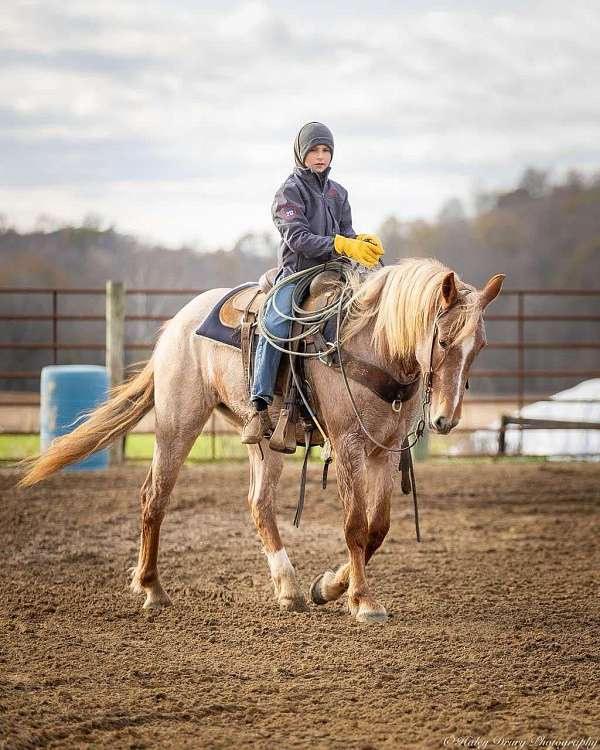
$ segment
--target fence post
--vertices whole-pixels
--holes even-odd
[[[525,340],[524,329],[525,301],[523,292],[519,290],[518,297],[518,351],[517,366],[519,371],[518,384],[518,415],[522,417],[522,411],[524,406],[525,384],[525,379],[523,373],[525,369]],[[523,428],[521,424],[519,427],[518,449],[518,453],[523,453]]]
[[[55,288],[52,292],[52,332],[53,354],[53,363],[54,365],[58,364],[58,292]]]
[[[498,438],[498,455],[505,455],[506,451],[506,431],[508,420],[507,416],[503,415],[501,418],[501,425],[499,429]]]
[[[125,316],[125,285],[121,282],[106,281],[106,365],[108,372],[110,388],[123,382],[124,376],[124,338]],[[123,441],[117,440],[109,449],[109,463],[113,465],[123,463]]]

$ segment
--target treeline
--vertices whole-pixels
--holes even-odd
[[[459,272],[466,280],[479,282],[494,272],[507,272],[509,286],[535,288],[598,287],[600,267],[600,175],[587,180],[577,172],[571,172],[563,183],[551,184],[546,173],[532,168],[526,170],[516,188],[508,192],[484,193],[475,196],[476,212],[474,217],[468,218],[459,200],[451,199],[444,205],[435,222],[417,221],[403,222],[393,216],[386,220],[380,230],[386,249],[386,257],[393,259],[410,256],[436,256]]]
[[[586,178],[573,171],[562,183],[551,183],[546,173],[528,168],[514,190],[476,195],[476,212],[470,217],[457,199],[448,200],[435,221],[405,221],[393,215],[378,229],[386,250],[386,264],[406,256],[435,256],[456,270],[465,280],[479,285],[495,272],[507,273],[507,288],[598,288],[600,281],[600,178]],[[276,263],[276,233],[245,234],[230,248],[208,253],[185,247],[175,250],[147,244],[103,225],[97,217],[90,217],[80,226],[65,226],[20,233],[0,219],[0,287],[103,287],[106,279],[122,280],[131,288],[192,288],[229,287],[252,279]],[[570,352],[534,351],[527,354],[527,369],[590,369],[598,367],[597,349]],[[557,340],[597,340],[597,323],[527,323],[526,340],[539,342]],[[2,343],[49,342],[53,331],[49,322],[3,322]],[[597,312],[597,298],[539,298],[528,298],[526,312]],[[0,371],[34,371],[50,361],[50,350],[2,349]],[[129,314],[171,315],[188,300],[185,296],[134,296],[128,299]],[[51,297],[24,294],[0,294],[1,314],[48,314],[51,310]],[[74,344],[103,341],[103,324],[77,320],[59,324],[59,341]],[[76,316],[102,314],[104,301],[101,295],[60,297],[60,312]],[[159,323],[128,322],[127,339],[131,342],[150,341]],[[59,353],[59,362],[102,362],[102,353],[94,350],[70,350]],[[483,367],[509,369],[517,363],[513,351],[488,352]],[[514,322],[490,324],[488,339],[514,340],[516,327]],[[554,391],[572,382],[532,379],[527,382],[527,392]],[[500,381],[479,381],[478,390],[514,392],[517,384],[512,378]],[[0,389],[37,389],[37,381],[0,380]],[[494,312],[516,312],[515,298],[507,296],[496,303]],[[148,351],[136,350],[129,359],[143,359]]]

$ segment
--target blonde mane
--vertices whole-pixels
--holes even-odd
[[[348,314],[342,337],[342,343],[353,337],[373,320],[374,324],[372,343],[374,352],[385,361],[399,361],[408,368],[414,366],[416,344],[429,334],[442,301],[441,290],[443,279],[451,270],[436,259],[420,258],[407,258],[370,274],[362,284],[354,283],[354,289],[348,305]],[[481,313],[473,287],[465,285],[455,273],[459,299],[452,308],[453,313],[451,327],[447,334],[452,343],[456,343],[474,331]]]

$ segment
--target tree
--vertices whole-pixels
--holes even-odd
[[[519,183],[519,188],[525,190],[531,198],[540,198],[547,194],[549,189],[548,172],[536,169],[532,167],[528,167],[524,172]]]
[[[381,225],[378,232],[385,250],[384,262],[388,263],[393,263],[397,261],[405,255],[405,244],[402,224],[398,218],[392,215],[385,219]]]
[[[104,219],[98,214],[94,212],[90,212],[85,215],[82,223],[82,227],[86,229],[98,232],[101,232],[104,224]]]
[[[437,216],[438,222],[445,224],[464,221],[466,217],[464,208],[460,199],[454,197],[447,200],[442,206]]]
[[[575,169],[571,169],[567,174],[566,179],[566,187],[573,192],[578,192],[582,191],[585,187],[585,181],[584,177],[581,172]]]

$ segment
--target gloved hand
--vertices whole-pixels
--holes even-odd
[[[371,243],[379,249],[382,256],[385,252],[381,241],[377,235],[370,234],[366,233],[362,233],[357,235],[357,239]]]
[[[369,268],[373,266],[378,262],[381,252],[376,246],[369,242],[363,240],[350,238],[339,235],[335,235],[334,242],[334,248],[339,254],[348,256],[365,266]]]

